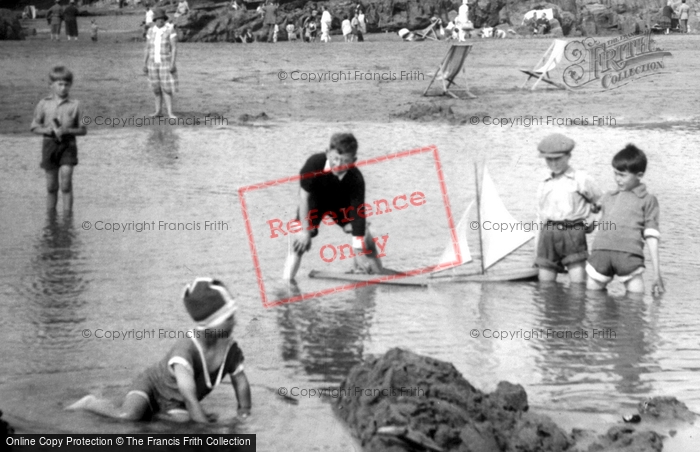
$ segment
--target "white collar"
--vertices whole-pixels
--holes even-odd
[[[326,161],[323,171],[325,173],[329,173],[331,170],[330,162],[327,158]],[[340,180],[341,180],[347,175],[348,171],[345,171],[341,176],[333,175]]]

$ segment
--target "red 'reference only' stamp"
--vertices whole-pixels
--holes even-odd
[[[269,240],[286,244],[287,240],[305,230],[309,231],[319,227],[312,225],[312,220],[322,218],[321,223],[327,226],[337,225],[342,226],[351,222],[355,215],[365,218],[381,219],[392,213],[403,213],[411,210],[420,211],[431,201],[421,189],[413,189],[390,196],[376,197],[357,206],[349,206],[339,209],[339,213],[329,212],[321,212],[312,208],[304,218],[285,218],[281,215],[266,219],[264,228],[257,228],[258,242],[256,241],[249,208],[245,197],[253,192],[291,183],[296,183],[305,178],[317,177],[319,174],[307,173],[240,187],[238,191],[248,240],[254,265],[255,273],[263,305],[266,308],[323,296],[332,293],[359,288],[384,281],[400,279],[424,274],[436,270],[436,265],[430,265],[393,274],[369,276],[369,280],[340,284],[326,289],[308,292],[280,299],[271,299],[265,287],[265,277],[261,265],[258,244],[260,240]],[[449,201],[437,147],[430,146],[360,161],[349,165],[357,168],[386,163],[414,156],[432,155],[439,193],[444,210],[451,240],[458,251],[457,235]],[[369,254],[363,243],[362,251],[355,249],[348,243],[340,244],[326,243],[319,247],[318,254],[322,262],[327,263],[353,258],[358,254]],[[373,237],[378,259],[386,256],[390,237],[388,233]],[[456,265],[462,262],[458,252],[456,263],[441,264],[440,267]]]

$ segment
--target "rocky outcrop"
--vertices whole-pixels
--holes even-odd
[[[381,358],[372,358],[353,368],[341,386],[334,407],[338,415],[344,419],[361,442],[365,451],[403,451],[418,443],[427,449],[466,452],[483,452],[513,450],[522,451],[561,452],[569,450],[573,443],[571,437],[545,416],[528,413],[527,396],[522,386],[501,381],[494,393],[486,394],[473,387],[451,364],[414,354],[403,349],[392,349]]]
[[[553,452],[580,451],[660,452],[663,446],[662,436],[647,427],[665,425],[655,421],[692,423],[696,416],[674,398],[663,397],[650,399],[640,404],[635,422],[642,422],[648,426],[644,429],[627,424],[614,425],[602,436],[590,431],[575,430],[569,435],[546,416],[530,413],[526,393],[521,385],[501,381],[493,393],[484,393],[472,386],[451,364],[396,348],[379,357],[371,357],[353,368],[341,384],[333,404],[335,413],[348,424],[366,452],[395,452],[421,450],[452,452]]]
[[[0,40],[20,40],[24,39],[24,35],[18,14],[7,9],[0,9]]]
[[[503,24],[523,34],[532,33],[531,27],[522,26],[524,14],[533,9],[554,9],[554,21],[550,24],[552,36],[600,36],[641,32],[654,25],[660,16],[664,0],[469,0],[469,17],[475,28],[493,27]],[[365,12],[368,32],[394,32],[404,28],[415,30],[429,26],[431,17],[439,17],[445,25],[454,17],[461,4],[461,0],[361,0],[361,4]],[[234,41],[248,29],[261,40],[265,39],[261,16],[253,10],[234,11],[228,6],[211,9],[218,5],[208,4],[177,20],[184,40],[208,42],[217,41]],[[320,19],[321,5],[327,6],[333,17],[333,31],[338,32],[343,16],[351,17],[357,3],[345,0],[317,3],[312,1],[297,0],[280,5],[278,13],[280,27],[279,40],[287,39],[284,27],[289,22],[299,28],[303,20],[316,10]],[[692,15],[689,25],[691,29],[697,29],[699,25],[696,16]],[[691,8],[695,7],[695,0],[690,0]]]

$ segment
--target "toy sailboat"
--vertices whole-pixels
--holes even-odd
[[[518,223],[508,211],[498,195],[496,188],[484,164],[480,186],[476,163],[475,165],[476,198],[470,204],[456,227],[456,236],[446,247],[438,264],[430,275],[430,279],[435,282],[488,282],[511,281],[535,279],[539,271],[526,263],[511,265],[500,265],[496,268],[492,268],[535,237],[531,231],[525,231],[523,227],[517,227]],[[467,242],[467,225],[478,231],[480,269],[457,273],[457,269],[473,260]],[[474,205],[476,205],[476,222],[468,223]]]

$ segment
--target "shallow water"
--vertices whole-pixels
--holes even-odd
[[[700,224],[696,200],[700,187],[696,172],[697,131],[686,128],[508,128],[414,124],[357,124],[273,123],[269,127],[183,128],[148,128],[93,132],[79,140],[80,162],[74,174],[75,198],[74,216],[48,218],[44,210],[44,173],[37,167],[41,138],[13,135],[3,137],[6,157],[0,163],[0,170],[9,182],[0,194],[0,250],[0,354],[0,408],[24,431],[118,432],[174,429],[168,425],[115,424],[83,413],[63,413],[60,407],[90,391],[116,397],[128,390],[130,380],[145,366],[160,358],[174,342],[166,336],[187,331],[190,322],[180,300],[182,286],[197,276],[213,275],[228,283],[240,303],[237,337],[246,357],[246,371],[253,386],[254,416],[243,425],[236,425],[233,392],[224,384],[203,404],[223,419],[213,430],[256,432],[261,450],[278,450],[290,435],[306,437],[319,450],[351,444],[346,432],[332,417],[328,398],[303,398],[295,406],[275,395],[278,388],[318,389],[337,384],[363,356],[398,346],[452,362],[473,385],[490,392],[501,379],[524,384],[532,407],[562,413],[589,412],[616,420],[646,396],[673,395],[700,413],[698,312],[695,307],[700,246],[691,237]],[[251,184],[293,176],[310,153],[324,150],[333,131],[351,129],[359,139],[361,159],[432,145],[437,145],[453,215],[458,218],[474,195],[472,161],[486,162],[505,205],[518,220],[533,221],[536,187],[545,168],[534,149],[544,134],[562,130],[578,142],[571,164],[590,172],[604,189],[613,188],[610,160],[614,152],[632,140],[648,153],[650,163],[645,181],[662,205],[661,263],[668,293],[661,298],[626,298],[616,282],[608,295],[593,297],[562,282],[550,288],[533,283],[437,285],[428,288],[368,287],[268,309],[263,308],[237,190]],[[374,236],[388,234],[386,265],[403,271],[435,264],[448,237],[445,211],[431,154],[423,154],[362,167],[370,201],[422,189],[426,194],[426,205],[372,218]],[[246,202],[265,288],[271,300],[291,295],[279,279],[287,246],[284,238],[269,239],[266,222],[273,218],[292,219],[296,210],[296,182],[248,192]],[[305,277],[310,269],[347,269],[347,261],[325,264],[317,254],[321,246],[346,242],[337,227],[327,227],[302,265],[299,289],[303,294],[337,285]],[[473,329],[521,332],[513,341],[470,337]],[[133,332],[127,339],[96,338],[97,330]],[[96,230],[107,223],[134,223],[129,231]],[[156,230],[134,231],[137,222],[154,222]],[[156,334],[137,341],[135,333],[146,330]],[[311,450],[300,441],[288,446],[292,450]],[[532,251],[526,244],[519,257],[526,260]],[[527,332],[543,329],[541,336],[526,339]],[[569,331],[588,338],[556,337]],[[180,231],[168,229],[181,222]]]

